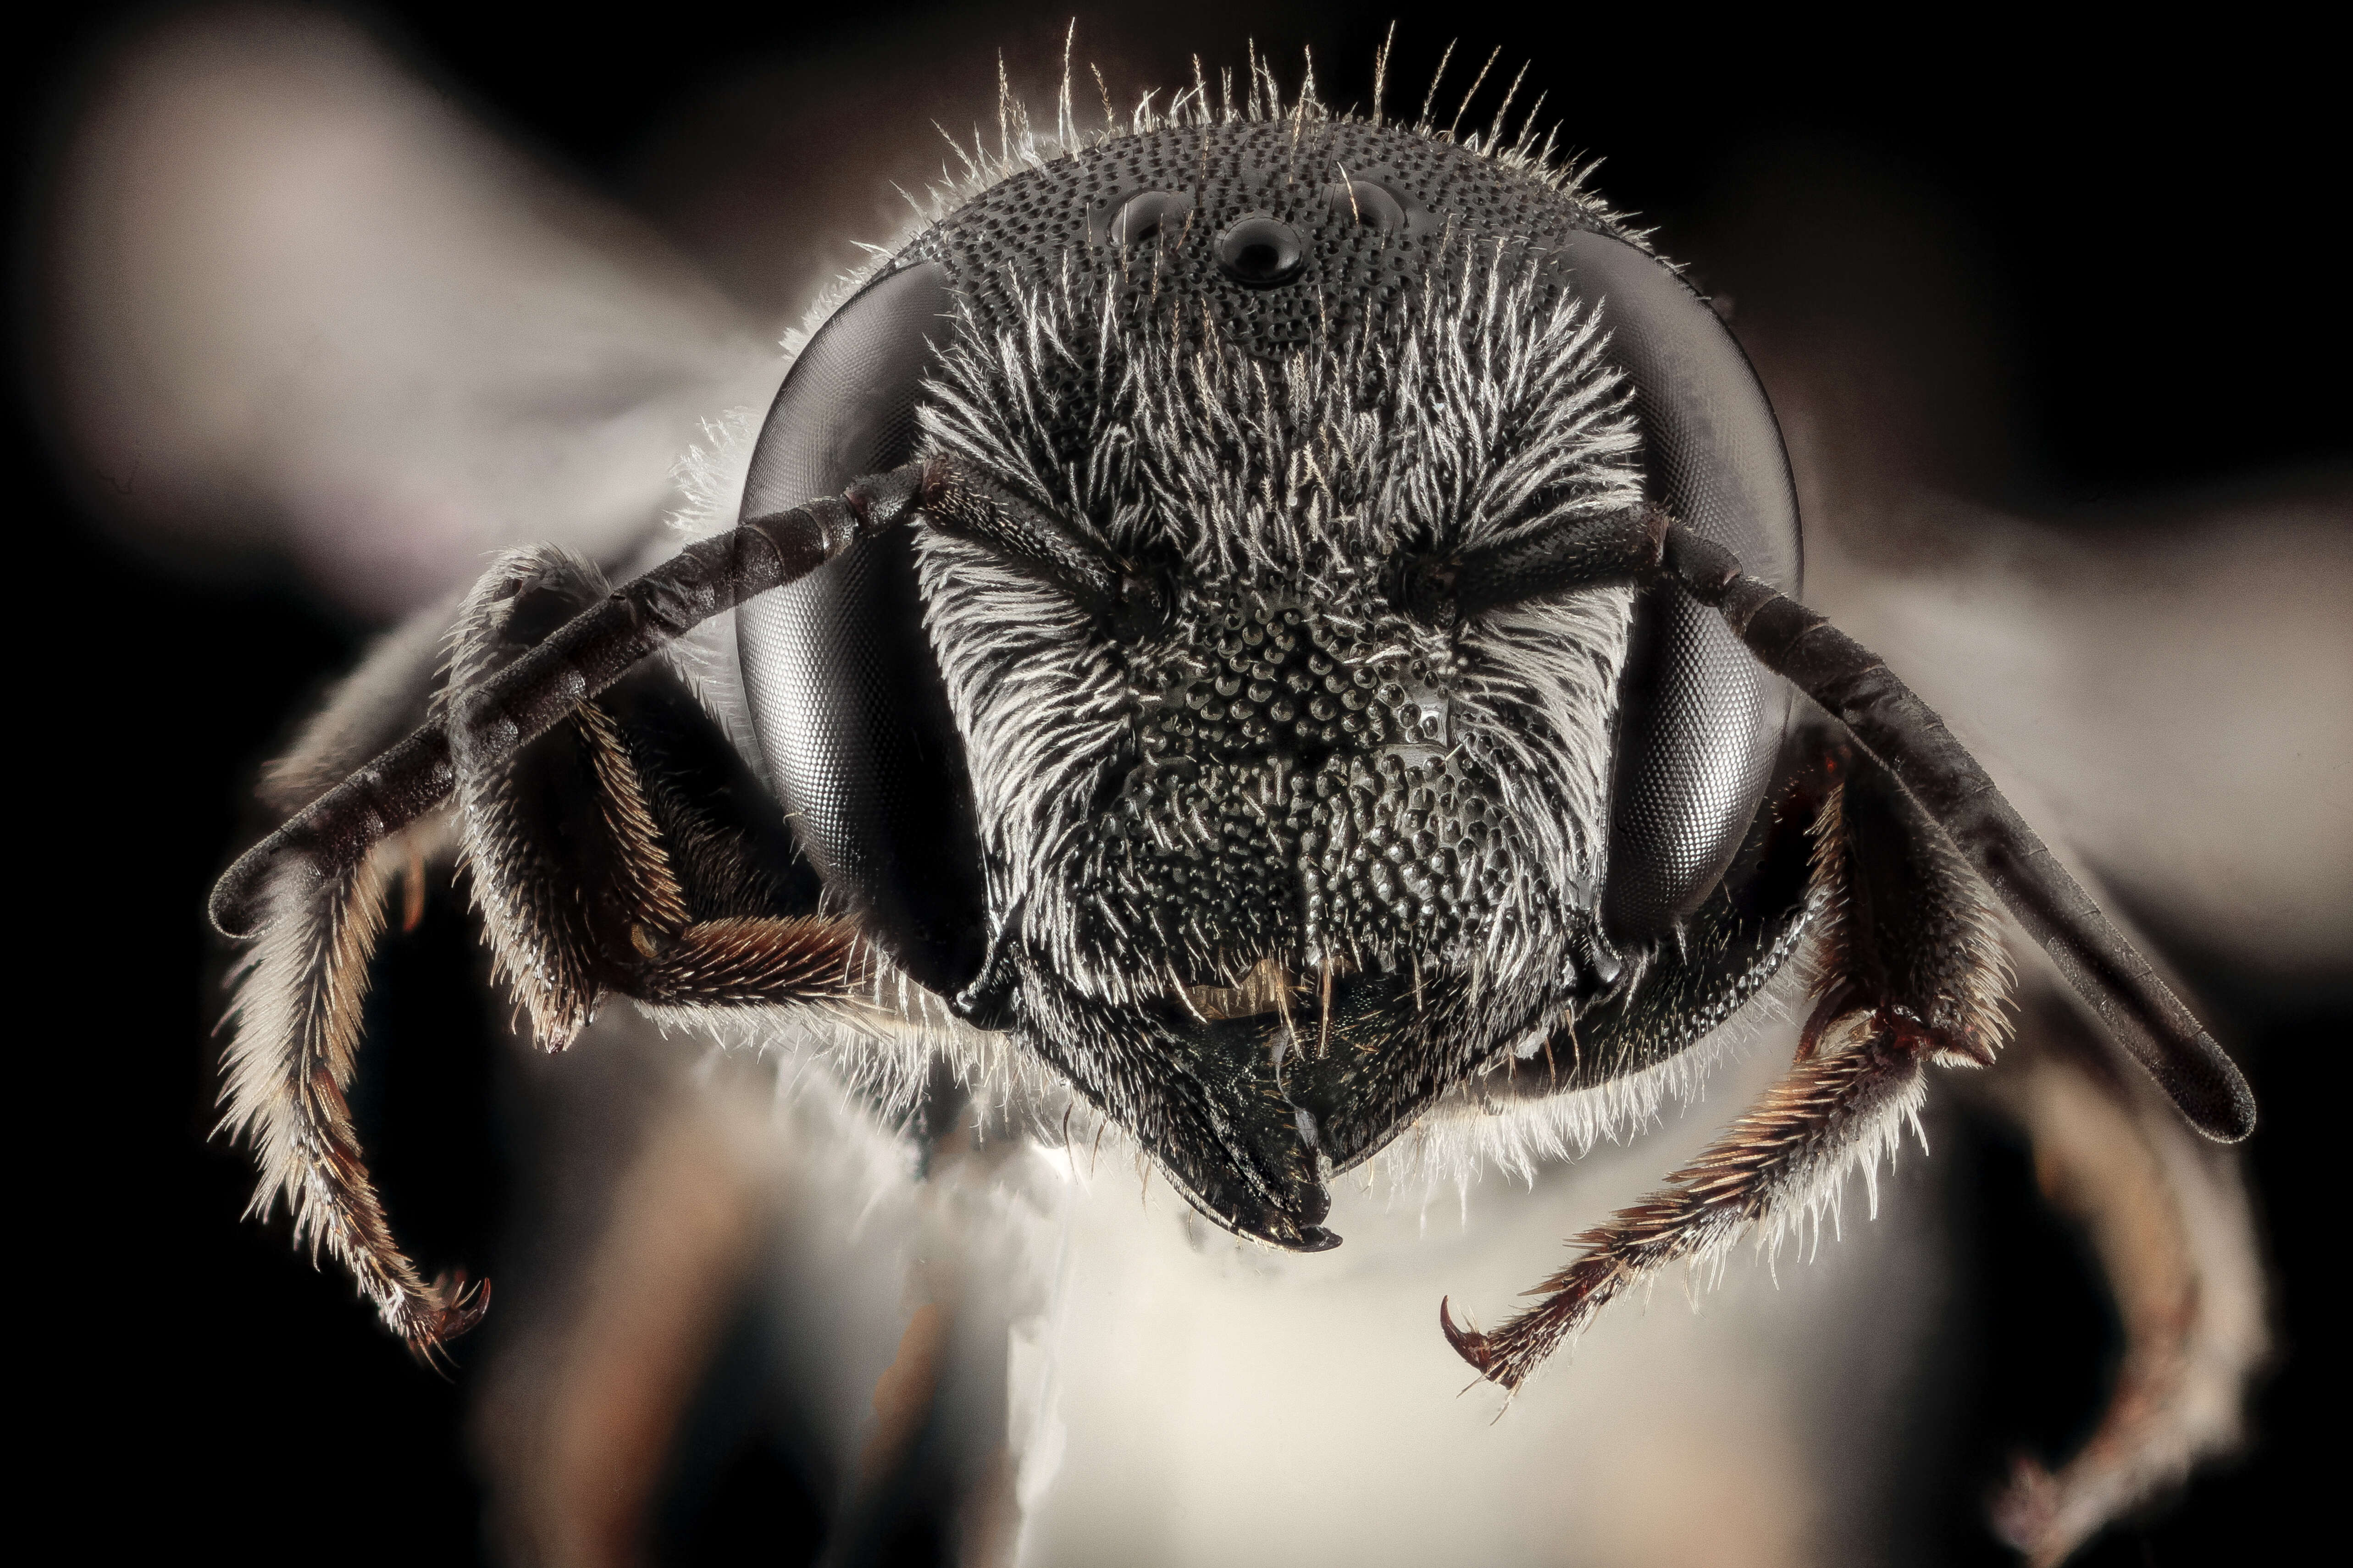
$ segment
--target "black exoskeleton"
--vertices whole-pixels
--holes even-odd
[[[565,1045],[613,994],[666,1011],[816,1007],[926,1028],[951,1068],[998,1043],[1135,1141],[1205,1215],[1279,1247],[1329,1248],[1329,1182],[1440,1109],[1493,1112],[1608,1088],[1692,1047],[1810,946],[1817,1002],[1789,1077],[1657,1194],[1596,1228],[1532,1309],[1489,1334],[1443,1325],[1481,1373],[1513,1387],[1605,1301],[1662,1265],[1805,1211],[1914,1114],[1928,1064],[1990,1062],[2005,1034],[1998,902],[2035,939],[2203,1132],[2243,1137],[2253,1108],[2232,1066],[1935,718],[1877,659],[1800,605],[1797,506],[1770,407],[1708,305],[1577,181],[1527,144],[1318,114],[1217,114],[1194,111],[1002,171],[940,213],[839,308],[793,363],[749,462],[740,521],[618,588],[552,549],[506,557],[459,613],[429,721],[311,800],[228,872],[212,905],[223,931],[257,938],[231,1062],[232,1112],[299,1216],[420,1351],[470,1326],[483,1302],[459,1280],[426,1284],[388,1232],[343,1103],[386,879],[420,837],[451,826],[500,966],[547,1046]],[[655,655],[731,611],[744,731]]]

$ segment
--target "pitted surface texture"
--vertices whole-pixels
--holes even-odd
[[[1774,737],[1746,661],[1735,672],[1670,616],[1639,706],[1623,702],[1634,595],[1609,585],[1499,603],[1444,624],[1409,623],[1389,592],[1399,571],[1662,501],[1712,537],[1757,515],[1745,495],[1709,486],[1744,451],[1715,416],[1762,410],[1753,380],[1704,304],[1559,171],[1418,132],[1296,116],[1223,119],[1187,111],[1179,120],[1010,168],[916,239],[897,265],[937,264],[955,301],[918,388],[923,439],[1169,590],[1165,625],[1115,621],[1011,550],[930,530],[914,541],[921,620],[969,771],[992,952],[1019,1040],[1132,1130],[1218,1222],[1289,1246],[1323,1247],[1324,1173],[1367,1156],[1439,1097],[1558,1023],[1621,971],[1602,936],[1605,880],[1629,864],[1652,906],[1676,909],[1716,877],[1754,809]],[[1277,247],[1268,266],[1240,266],[1238,235]],[[882,309],[873,289],[841,313]]]
[[[1113,331],[1166,333],[1176,358],[1229,348],[1269,363],[1363,338],[1394,351],[1420,311],[1482,268],[1525,280],[1528,310],[1567,299],[1601,312],[1614,337],[1609,353],[1631,374],[1649,491],[1699,533],[1732,547],[1751,572],[1794,593],[1799,581],[1795,496],[1772,417],[1736,345],[1706,306],[1600,210],[1504,163],[1404,130],[1315,121],[1174,127],[1110,142],[1010,177],[950,216],[915,248],[946,262],[974,331],[985,338],[1031,331],[1039,298],[1051,293],[1089,302]],[[1635,691],[1619,736],[1606,911],[1613,932],[1638,942],[1670,931],[1717,882],[1760,801],[1781,731],[1787,699],[1712,614],[1667,590],[1642,606]],[[1217,238],[1250,215],[1275,216],[1299,233],[1306,255],[1296,280],[1277,289],[1250,289],[1219,271]],[[1080,405],[1102,392],[1083,356],[1039,366],[1035,393],[1055,405]],[[1058,459],[1084,463],[1091,435],[1071,422]],[[1160,213],[1143,240],[1125,243],[1126,214]]]
[[[1103,144],[1010,178],[979,195],[917,244],[921,254],[944,258],[984,329],[1018,321],[1023,297],[1062,285],[1070,267],[1084,282],[1115,276],[1120,315],[1134,321],[1172,299],[1188,307],[1171,324],[1187,344],[1212,339],[1271,358],[1397,318],[1407,296],[1424,291],[1430,273],[1459,270],[1472,250],[1487,261],[1499,241],[1510,251],[1550,249],[1571,229],[1608,229],[1599,214],[1520,172],[1472,153],[1396,129],[1345,122],[1312,121],[1173,127]],[[1229,224],[1253,214],[1279,218],[1300,235],[1305,255],[1300,274],[1284,287],[1254,289],[1223,275],[1216,262],[1216,240]],[[1141,244],[1116,244],[1111,221],[1126,199],[1147,190],[1187,195],[1193,205]],[[1350,195],[1342,175],[1394,191],[1404,205],[1397,219]]]
[[[1280,595],[1249,593],[1200,605],[1180,618],[1190,635],[1172,645],[1139,649],[1126,665],[1134,697],[1134,766],[1124,775],[1107,830],[1103,918],[1115,927],[1145,931],[1175,924],[1176,950],[1276,957],[1300,970],[1328,951],[1358,967],[1388,968],[1417,954],[1437,964],[1458,960],[1463,927],[1478,922],[1509,877],[1504,816],[1487,783],[1456,744],[1446,691],[1456,673],[1391,612],[1338,615]],[[1231,973],[1187,977],[1229,984]]]

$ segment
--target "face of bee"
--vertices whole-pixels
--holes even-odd
[[[1312,279],[1305,261],[1276,283],[1237,281],[1222,252],[1267,244],[1269,186],[1247,182],[1158,215],[1153,240],[1097,248],[1095,272],[1017,299],[1001,326],[976,304],[961,318],[924,421],[931,439],[1165,584],[1166,614],[1143,629],[1112,629],[1052,584],[970,542],[928,534],[919,546],[927,627],[968,756],[994,909],[1010,934],[1020,1037],[1137,1134],[1203,1208],[1228,1225],[1293,1246],[1322,1246],[1323,1174],[1369,1156],[1438,1093],[1558,1018],[1603,963],[1599,930],[1613,721],[1631,610],[1625,589],[1589,590],[1434,625],[1407,614],[1396,588],[1405,567],[1640,500],[1633,429],[1588,308],[1531,257],[1431,245],[1432,268],[1405,289],[1385,271],[1304,344],[1222,340],[1203,300],[1294,293]],[[1301,251],[1346,283],[1321,188],[1306,193]],[[1136,288],[1147,248],[1166,275],[1160,290]]]

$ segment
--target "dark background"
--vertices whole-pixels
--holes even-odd
[[[44,1481],[18,1495],[79,1557],[194,1547],[260,1562],[462,1557],[479,1549],[479,1500],[462,1447],[465,1381],[421,1373],[354,1304],[349,1286],[290,1254],[283,1229],[238,1222],[252,1181],[245,1158],[207,1140],[222,954],[201,923],[203,889],[251,825],[241,802],[253,763],[369,629],[339,618],[269,562],[159,563],[97,528],[56,466],[21,380],[12,386],[16,644],[16,910],[18,1372],[41,1392],[17,1403]],[[2323,130],[2322,46],[2248,6],[2202,15],[2203,32],[1974,9],[1742,26],[1662,7],[1564,8],[1549,31],[1456,7],[1399,7],[1400,82],[1417,89],[1447,36],[1535,59],[1571,144],[1608,154],[1599,187],[1675,234],[1748,160],[1792,149],[1915,192],[1989,287],[1985,329],[2003,336],[2008,423],[1978,470],[1982,498],[2050,514],[2345,463],[2342,129]],[[599,14],[477,4],[404,5],[361,13],[497,128],[695,245],[692,222],[663,209],[664,158],[688,112],[804,60],[850,61],[874,76],[839,134],[893,115],[892,64],[1002,43],[1018,59],[1059,53],[1061,7],[933,7],[662,6]],[[2278,1268],[2282,1365],[2259,1399],[2253,1447],[2156,1517],[2108,1535],[2081,1560],[2101,1565],[2211,1560],[2333,1532],[2318,1461],[2341,1452],[2329,1409],[2342,1366],[2318,1274],[2337,1243],[2328,1218],[2340,1101],[2316,1065],[2341,1052],[2353,1015],[2343,976],[2284,987],[2202,960],[2192,933],[2169,953],[2208,996],[2254,1080],[2266,1117],[2250,1153]],[[2014,1446],[2062,1453],[2095,1402],[2112,1325],[2076,1239],[2040,1210],[2023,1152],[1985,1128],[1948,1154],[1978,1171],[1974,1294],[1954,1306],[1968,1456],[1934,1500],[1954,1563],[2001,1562],[1976,1511]],[[427,1258],[480,1258],[495,1245],[513,1122],[465,923],[444,914],[387,952],[360,1107],[401,1225]],[[1386,11],[1209,5],[1123,27],[1131,65],[1181,81],[1185,49],[1238,61],[1248,36],[1282,62],[1312,42],[1328,102],[1360,99]],[[54,13],[11,47],[28,73],[8,96],[16,218],[36,216],[51,129],[90,52],[152,12],[98,4]],[[734,1525],[723,1487],[707,1521],[680,1523],[673,1544],[723,1545]],[[2001,1295],[1993,1280],[2068,1280],[2027,1298]],[[755,1555],[797,1560],[776,1523]],[[761,307],[761,279],[721,278]],[[20,273],[15,326],[32,308]]]

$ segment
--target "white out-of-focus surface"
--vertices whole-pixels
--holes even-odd
[[[1671,1272],[1651,1297],[1620,1302],[1509,1405],[1456,1358],[1438,1330],[1440,1298],[1492,1323],[1565,1257],[1564,1240],[1649,1190],[1784,1069],[1791,1040],[1776,1027],[1717,1069],[1702,1103],[1669,1107],[1651,1133],[1542,1173],[1532,1189],[1493,1173],[1469,1190],[1391,1193],[1385,1173],[1339,1183],[1331,1223],[1345,1244],[1322,1256],[1282,1255],[1204,1226],[1116,1134],[1096,1153],[1023,1144],[913,1180],[902,1154],[813,1096],[787,1109],[776,1295],[781,1357],[844,1474],[879,1421],[874,1401],[916,1310],[946,1300],[958,1318],[942,1404],[957,1412],[974,1475],[1002,1444],[1023,1509],[1018,1561],[1029,1564],[1591,1562],[1619,1564],[1773,1564],[1869,1559],[1883,1544],[1907,1409],[1946,1290],[1942,1206],[1916,1143],[1880,1179],[1877,1219],[1859,1181],[1844,1195],[1842,1230],[1767,1263],[1744,1245],[1715,1284]]]

